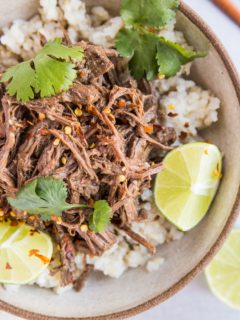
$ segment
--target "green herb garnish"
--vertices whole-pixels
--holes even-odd
[[[59,38],[47,43],[34,59],[23,62],[8,69],[3,75],[0,81],[3,82],[8,82],[7,91],[10,96],[16,95],[17,100],[26,102],[34,98],[36,93],[42,98],[54,95],[68,89],[70,87],[77,76],[77,72],[75,69],[75,65],[70,61],[73,59],[82,60],[83,56],[83,49],[80,47],[67,47],[63,45],[61,39]]]
[[[146,26],[159,27],[165,26],[167,23],[175,17],[175,11],[179,5],[179,0],[137,0],[139,1],[133,0],[122,0],[121,14],[122,18],[126,24],[132,25],[136,23]]]
[[[15,198],[8,198],[8,201],[11,206],[22,211],[26,211],[31,214],[39,214],[44,221],[51,220],[51,216],[62,216],[62,212],[74,208],[82,208],[87,207],[86,205],[74,204],[70,204],[66,202],[67,196],[67,190],[66,185],[63,180],[57,179],[50,177],[42,177],[35,179],[24,186],[20,189]]]
[[[105,231],[110,222],[110,219],[112,210],[107,201],[105,200],[98,200],[100,201],[96,201],[94,205],[94,211],[89,220],[89,226],[91,230],[97,233]]]
[[[121,10],[122,17],[126,25],[119,32],[116,39],[116,47],[121,56],[129,58],[129,68],[134,78],[138,80],[146,76],[147,80],[152,80],[158,77],[169,77],[173,76],[180,70],[181,66],[193,60],[198,57],[203,57],[207,54],[203,52],[196,52],[186,49],[180,45],[172,42],[162,37],[158,36],[159,27],[165,26],[175,16],[179,1],[169,0],[123,0]]]

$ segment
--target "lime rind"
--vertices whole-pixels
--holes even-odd
[[[222,157],[220,152],[216,146],[206,143],[197,142],[185,145],[178,148],[169,153],[164,160],[164,170],[157,176],[154,190],[155,200],[156,204],[160,211],[169,221],[177,226],[181,231],[188,231],[197,225],[205,215],[209,208],[218,188],[221,176],[222,164]]]

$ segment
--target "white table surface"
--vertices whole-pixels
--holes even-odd
[[[132,320],[240,320],[240,311],[236,311],[229,308],[216,299],[210,292],[207,286],[203,275],[201,275],[179,293],[169,300],[157,307],[136,317],[132,318]],[[222,13],[212,5],[210,0],[185,0],[185,2],[195,9],[208,23],[212,27],[227,49],[238,69],[240,72],[240,28],[236,25]],[[0,320],[18,320],[18,318],[0,311]],[[235,0],[238,1],[240,6],[240,0]]]

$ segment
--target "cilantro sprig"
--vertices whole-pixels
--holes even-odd
[[[67,187],[63,180],[50,177],[39,177],[28,183],[19,190],[15,198],[7,198],[9,204],[14,208],[19,210],[28,212],[30,214],[35,214],[39,215],[43,221],[50,221],[53,216],[61,216],[64,211],[75,208],[88,208],[88,206],[84,204],[70,204],[66,202],[67,196]],[[106,230],[109,224],[112,210],[107,201],[105,200],[99,200],[94,203],[93,213],[90,215],[89,224],[90,229],[94,232],[102,232]]]
[[[56,39],[47,43],[34,59],[23,62],[8,69],[3,75],[0,82],[8,82],[7,91],[10,96],[16,96],[17,100],[26,102],[35,98],[35,94],[43,98],[54,95],[68,89],[70,87],[77,76],[77,72],[75,68],[75,64],[71,62],[74,59],[81,61],[84,55],[82,47],[68,47],[63,45],[61,38],[56,38]]]
[[[67,196],[67,190],[66,185],[63,180],[57,179],[50,177],[41,177],[35,179],[24,186],[20,189],[16,195],[16,198],[9,197],[7,200],[12,207],[22,211],[25,211],[31,214],[39,214],[44,221],[50,221],[52,216],[61,216],[64,211],[74,208],[83,208],[87,207],[86,205],[76,204],[70,204],[66,202]]]
[[[138,1],[132,0],[122,0],[121,15],[125,23],[125,27],[119,31],[116,40],[116,47],[121,56],[129,58],[129,68],[134,78],[138,80],[146,76],[147,80],[153,80],[159,76],[169,77],[173,76],[180,70],[182,65],[192,61],[196,58],[206,56],[206,52],[196,52],[186,49],[178,44],[168,40],[163,37],[158,36],[159,28],[165,26],[175,15],[179,4],[179,0],[142,0]]]
[[[107,201],[105,200],[99,200],[95,202],[94,206],[94,210],[89,220],[89,226],[91,230],[98,233],[101,232],[105,231],[110,222],[110,219],[112,210]]]

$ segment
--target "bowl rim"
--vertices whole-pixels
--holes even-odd
[[[154,307],[167,300],[186,286],[191,280],[198,275],[211,260],[221,247],[232,228],[239,215],[240,209],[240,187],[231,213],[221,233],[216,241],[206,255],[202,259],[188,274],[184,276],[176,283],[171,287],[159,295],[135,307],[115,313],[94,317],[55,317],[39,314],[16,307],[4,301],[0,300],[0,310],[4,311],[23,318],[33,320],[110,320],[123,319],[137,315]],[[179,9],[191,22],[199,28],[217,51],[221,58],[228,72],[236,93],[240,105],[240,80],[236,69],[229,55],[223,45],[214,32],[196,12],[188,5],[181,1]]]

